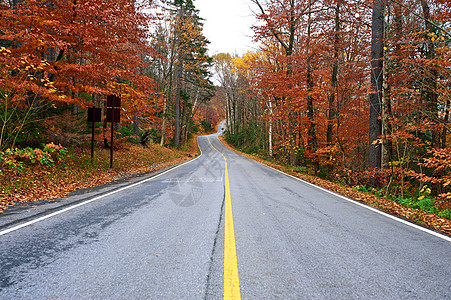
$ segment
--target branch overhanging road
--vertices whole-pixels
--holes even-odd
[[[30,298],[35,299],[51,298],[188,299],[219,299],[224,296],[247,299],[299,298],[330,299],[374,298],[378,299],[401,298],[451,299],[451,244],[449,238],[423,231],[288,176],[234,153],[222,145],[215,135],[198,138],[203,155],[196,159],[164,173],[100,195],[91,196],[88,201],[78,201],[76,205],[26,220],[0,230],[0,299]],[[224,261],[224,249],[234,249],[237,269],[225,272],[233,262]],[[228,237],[227,219],[232,221],[233,238]],[[226,176],[230,190],[228,204]]]

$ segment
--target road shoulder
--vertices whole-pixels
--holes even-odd
[[[128,185],[135,184],[149,179],[190,161],[196,158],[191,158],[186,160],[161,163],[151,171],[137,174],[131,173],[121,176],[113,178],[110,182],[90,187],[79,189],[69,192],[67,196],[58,198],[41,200],[29,202],[19,202],[9,208],[0,214],[0,231],[5,230],[18,224],[23,223],[41,217],[45,216],[59,210],[90,200],[103,194],[113,192],[122,188]]]
[[[241,152],[234,148],[225,140],[224,136],[218,136],[219,140],[228,148],[236,153],[242,155],[259,163],[280,171],[286,174],[300,179],[314,185],[321,187],[338,194],[349,198],[355,201],[377,209],[417,225],[451,237],[451,220],[441,218],[436,215],[426,213],[417,209],[408,208],[390,200],[366,193],[361,192],[349,187],[313,176],[297,172],[292,169],[276,164],[252,155]]]

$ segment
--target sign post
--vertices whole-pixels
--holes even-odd
[[[114,167],[113,166],[113,157],[114,135],[114,123],[116,122],[120,122],[120,116],[121,98],[115,95],[108,95],[107,98],[107,122],[111,122],[111,135],[110,156],[110,168]]]
[[[88,110],[88,122],[91,122],[92,124],[92,129],[91,148],[91,163],[92,165],[94,154],[94,146],[95,126],[95,122],[100,122],[101,120],[101,108],[95,107],[89,107]]]

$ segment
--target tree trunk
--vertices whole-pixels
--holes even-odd
[[[269,110],[270,114],[269,123],[269,137],[268,135],[269,143],[269,156],[272,157],[273,155],[273,136],[272,138],[273,132],[273,126],[272,113],[273,115],[272,104],[270,100],[269,101]]]
[[[437,85],[438,73],[434,66],[431,66],[429,70],[426,70],[425,86],[424,99],[426,101],[427,105],[428,112],[427,113],[435,128],[432,128],[432,142],[431,147],[436,148],[440,147],[439,133],[438,124],[438,100]],[[422,10],[423,8],[423,14],[425,21],[425,26],[428,33],[433,33],[434,31],[433,25],[430,22],[431,18],[428,4],[426,0],[421,0]],[[436,55],[435,51],[435,47],[429,36],[426,36],[428,48],[426,52],[426,59],[430,60],[434,60]]]
[[[166,96],[163,100],[163,116],[161,132],[161,136],[160,145],[163,146],[165,142],[166,129],[167,117],[166,115],[167,111],[167,101]]]
[[[186,111],[186,103],[183,103],[182,111],[181,116],[181,133],[182,139],[181,143],[186,143],[186,140],[184,139],[185,135],[185,132],[187,128]]]
[[[180,143],[180,108],[181,88],[181,63],[179,63],[179,67],[177,79],[176,95],[175,112],[175,118],[174,123],[175,121],[174,134],[174,147],[177,147]]]
[[[133,119],[133,131],[135,136],[139,136],[139,119],[138,115],[135,115]]]
[[[314,167],[315,173],[316,175],[319,169],[319,165],[318,161],[315,156],[318,148],[317,141],[316,130],[316,126],[314,118],[314,110],[313,97],[310,93],[312,92],[313,84],[312,72],[311,59],[310,47],[311,31],[311,0],[309,2],[309,12],[307,34],[307,70],[306,80],[307,88],[309,94],[307,98],[307,116],[309,124],[308,132],[309,138],[308,142],[309,148],[311,152],[311,161]]]
[[[339,52],[339,41],[340,19],[340,5],[337,1],[337,5],[335,8],[335,18],[334,41],[334,59],[332,71],[331,86],[332,84],[332,91],[329,97],[329,107],[327,128],[326,139],[327,144],[329,147],[332,143],[333,131],[333,121],[335,117],[335,102],[336,88],[338,72],[338,68],[339,60],[338,62]]]
[[[108,141],[106,134],[108,128],[106,118],[103,121],[103,128],[104,144],[104,148],[109,148],[109,144]],[[106,107],[107,103],[108,102],[104,101],[104,113],[106,117],[107,105]]]
[[[382,147],[378,140],[382,134],[382,119],[381,121],[382,106],[383,68],[384,50],[384,43],[383,39],[384,35],[384,16],[385,4],[382,0],[378,0],[373,4],[372,23],[372,35],[371,58],[371,88],[370,101],[369,152],[369,159],[368,157],[369,168],[381,169]],[[378,183],[376,179],[369,182],[370,186],[377,187]]]
[[[445,107],[445,115],[443,127],[441,141],[442,139],[442,148],[446,148],[447,146],[447,137],[448,125],[450,116],[450,108],[451,110],[450,102],[451,104],[450,100],[448,100]]]

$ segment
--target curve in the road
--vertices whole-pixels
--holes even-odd
[[[375,298],[380,299],[403,298],[450,299],[451,249],[448,237],[399,219],[343,196],[339,195],[243,157],[227,149],[216,137],[223,132],[221,125],[217,134],[198,138],[203,154],[196,159],[165,172],[125,187],[117,186],[100,197],[97,190],[92,199],[48,215],[0,232],[0,299],[35,298],[86,298],[193,299],[246,298],[251,299],[274,298],[296,299],[303,298],[329,299]],[[230,257],[227,253],[230,247],[234,252]]]

